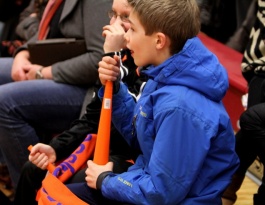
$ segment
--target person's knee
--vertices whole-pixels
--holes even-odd
[[[11,72],[13,63],[13,58],[1,58],[0,66],[1,70],[0,81],[0,85],[2,85],[8,83],[13,82],[13,80],[11,76]]]
[[[31,176],[33,176],[37,169],[39,169],[39,168],[29,161],[28,161],[23,165],[21,173],[24,175],[25,174]]]
[[[21,176],[23,176],[29,178],[33,180],[44,177],[46,175],[47,171],[45,170],[43,170],[36,166],[36,165],[29,161],[27,161],[23,166],[21,172]]]
[[[23,166],[21,172],[21,177],[19,178],[24,178],[24,179],[26,178],[31,179],[35,178],[37,172],[41,172],[41,169],[37,167],[37,166],[33,164],[29,161],[27,161]]]
[[[240,127],[245,130],[255,130],[260,127],[263,123],[262,122],[262,117],[263,113],[262,109],[265,109],[265,105],[260,104],[252,107],[251,107],[244,112],[242,114],[240,117]],[[265,121],[265,118],[264,119]]]
[[[28,91],[33,90],[31,85],[25,82],[15,82],[13,83],[9,83],[4,85],[0,85],[0,118],[4,116],[6,119],[6,117],[10,119],[11,115],[15,115],[22,112],[19,111],[25,107],[29,107],[30,97],[35,97],[32,93],[28,93]]]
[[[12,83],[11,84],[1,85],[0,88],[0,117],[3,117],[3,114],[6,113],[8,114],[12,112],[9,111],[14,108],[15,104],[18,99],[19,98],[16,98],[14,90],[17,89],[11,85]]]
[[[27,182],[27,184],[31,184],[31,186],[38,188],[40,187],[41,183],[45,176],[47,172],[46,170],[43,170],[38,167],[29,161],[27,161],[23,166],[21,172],[20,180],[23,181],[24,184],[26,180]]]

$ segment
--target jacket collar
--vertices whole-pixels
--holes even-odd
[[[78,2],[80,0],[65,0],[64,7],[61,15],[60,22],[64,20],[62,19],[66,19],[64,18],[69,15],[72,11],[75,6]]]

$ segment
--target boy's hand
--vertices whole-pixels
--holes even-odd
[[[87,183],[88,186],[92,188],[96,189],[96,184],[98,177],[102,172],[111,171],[113,170],[113,162],[109,162],[105,165],[99,165],[95,164],[92,160],[88,160],[90,161],[87,161],[88,169],[87,167],[85,174],[86,172],[86,176],[87,175],[85,179]]]
[[[45,144],[39,143],[32,147],[28,158],[29,160],[30,161],[38,167],[44,170],[47,169],[48,163],[54,163],[56,159],[56,155],[54,149],[50,146]]]
[[[99,63],[99,67],[98,69],[100,81],[101,81],[102,85],[105,85],[106,83],[106,81],[116,81],[119,77],[120,73],[119,62],[119,58],[118,56],[114,56],[114,58],[107,56],[106,56],[102,58],[102,59]]]

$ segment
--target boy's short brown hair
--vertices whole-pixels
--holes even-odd
[[[200,12],[196,0],[128,0],[129,5],[133,6],[133,10],[138,16],[139,20],[143,26],[145,30],[146,35],[150,35],[155,32],[161,32],[168,36],[171,41],[170,50],[172,54],[179,52],[182,48],[187,40],[197,35],[200,30]]]

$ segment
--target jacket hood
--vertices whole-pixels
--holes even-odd
[[[221,65],[217,57],[204,46],[198,37],[194,37],[186,42],[182,50],[178,53],[172,56],[164,62],[158,66],[150,66],[143,72],[155,81],[161,84],[170,85],[180,85],[188,87],[201,93],[206,96],[212,100],[217,101],[221,101],[225,94],[229,86],[227,73],[225,68]]]

